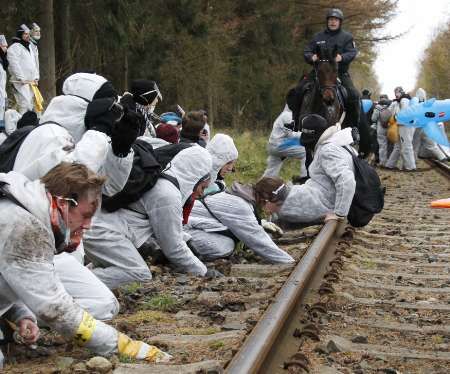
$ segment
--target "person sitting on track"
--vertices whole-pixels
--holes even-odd
[[[266,209],[276,213],[281,221],[293,223],[316,223],[333,219],[342,221],[347,215],[351,205],[356,186],[352,155],[348,152],[357,152],[350,146],[354,141],[351,127],[341,130],[339,125],[329,127],[326,120],[321,116],[314,114],[310,114],[301,118],[303,131],[300,139],[300,143],[314,152],[314,157],[309,169],[310,179],[304,184],[290,187],[285,184],[282,179],[274,177],[264,177],[256,184],[255,189],[258,199],[264,201]]]

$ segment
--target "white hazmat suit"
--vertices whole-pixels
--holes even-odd
[[[201,178],[210,173],[212,164],[209,152],[199,146],[193,146],[182,151],[175,156],[164,173],[176,178],[179,184],[180,190],[169,180],[160,177],[152,189],[144,193],[140,199],[128,207],[109,214],[102,210],[94,219],[91,229],[85,235],[84,243],[87,256],[96,267],[92,270],[107,286],[113,289],[130,282],[151,280],[151,273],[146,263],[137,251],[150,237],[154,237],[168,260],[181,271],[202,276],[206,274],[207,268],[191,251],[183,239],[182,218],[183,206],[192,193],[195,186]]]
[[[353,199],[356,185],[354,174],[354,168],[352,156],[343,146],[353,151],[351,145],[353,141],[350,128],[338,131],[336,125],[327,129],[320,139],[316,146],[313,160],[309,167],[310,178],[304,185],[293,185],[278,214],[281,220],[294,223],[314,223],[322,220],[328,212],[342,217],[347,216]]]
[[[39,80],[39,73],[33,50],[30,45],[28,50],[21,42],[15,42],[9,47],[7,56],[9,64],[8,68],[11,76],[10,79],[13,83],[15,89],[14,94],[18,107],[18,111],[22,114],[28,111],[32,111],[34,108],[34,95],[30,85],[30,84],[26,82],[31,82]]]
[[[305,164],[306,155],[305,148],[301,146],[299,140],[301,132],[292,131],[283,125],[292,123],[292,112],[286,104],[284,109],[274,122],[267,149],[268,151],[267,167],[263,176],[278,176],[285,158],[294,158],[300,160],[300,177],[307,177],[307,170]]]

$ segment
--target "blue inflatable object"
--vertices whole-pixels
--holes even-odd
[[[396,116],[397,123],[406,126],[422,128],[427,136],[432,140],[441,145],[448,147],[450,146],[448,139],[443,133],[437,124],[439,122],[450,121],[450,99],[442,100],[436,100],[434,97],[424,102],[418,103],[412,100],[409,106],[401,110]]]
[[[362,102],[362,106],[363,112],[367,114],[370,110],[372,108],[373,104],[372,100],[368,99],[362,99],[361,102]]]
[[[300,146],[300,142],[299,138],[289,138],[285,140],[278,146],[278,148],[280,151],[285,150],[292,147],[298,147]]]

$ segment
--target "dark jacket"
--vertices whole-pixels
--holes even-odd
[[[352,34],[341,29],[334,31],[327,30],[315,34],[313,38],[309,44],[304,47],[304,58],[307,63],[312,64],[312,57],[316,52],[316,46],[318,42],[325,41],[329,50],[333,50],[336,45],[337,51],[342,57],[342,60],[339,64],[339,75],[347,72],[350,64],[356,56],[358,52],[354,43]]]

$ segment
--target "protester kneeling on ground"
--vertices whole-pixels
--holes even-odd
[[[310,178],[304,185],[288,187],[280,178],[264,177],[256,184],[255,188],[257,199],[266,201],[266,208],[277,214],[280,220],[292,223],[313,223],[335,219],[340,220],[345,218],[350,210],[356,186],[353,160],[350,152],[356,153],[351,144],[355,142],[351,127],[341,130],[339,125],[329,127],[327,121],[321,116],[314,114],[304,116],[301,120],[302,126],[301,144],[314,153],[313,161],[309,167]]]
[[[84,243],[87,256],[95,266],[93,271],[109,288],[114,289],[122,285],[135,281],[149,281],[152,277],[150,269],[137,250],[148,240],[152,238],[156,240],[166,258],[177,270],[196,275],[204,276],[208,270],[204,264],[194,255],[185,242],[182,227],[183,216],[187,218],[188,207],[191,196],[197,197],[202,195],[204,188],[208,186],[212,165],[211,158],[207,150],[196,145],[183,150],[176,155],[164,171],[162,176],[150,190],[143,192],[139,200],[110,214],[104,209],[94,218],[91,230],[86,233]]]
[[[232,138],[224,134],[216,134],[207,145],[207,149],[211,154],[213,162],[213,168],[211,172],[211,184],[205,191],[204,196],[195,202],[188,221],[184,228],[192,238],[189,243],[194,250],[202,259],[210,261],[231,255],[237,243],[241,241],[260,256],[272,263],[285,263],[294,262],[293,258],[276,246],[260,224],[260,220],[257,216],[252,187],[235,184],[225,192],[224,176],[233,170],[238,154]]]
[[[55,254],[74,250],[82,238],[84,231],[90,227],[92,218],[100,204],[101,190],[106,178],[98,176],[83,165],[63,162],[49,171],[41,180],[31,181],[19,173],[0,174],[3,196],[0,202],[0,311],[2,316],[11,306],[20,304],[26,306],[22,311],[24,317],[36,318],[67,338],[100,354],[105,355],[117,353],[133,358],[155,362],[168,360],[171,356],[152,346],[132,340],[112,327],[98,320],[79,306],[67,292],[56,273],[53,262]],[[37,338],[37,332],[33,323],[23,335],[32,335]],[[20,316],[16,316],[16,320],[21,320]],[[27,339],[31,343],[36,339]]]

